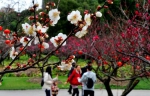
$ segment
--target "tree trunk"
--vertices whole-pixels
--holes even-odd
[[[105,79],[103,83],[104,83],[108,96],[113,96],[112,89],[111,91],[110,84],[110,78],[106,79]]]
[[[121,96],[127,96],[127,94],[129,94],[139,82],[141,80],[137,80],[133,79],[134,80],[131,80],[124,92],[123,92]]]

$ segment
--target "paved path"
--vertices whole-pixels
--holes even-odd
[[[0,96],[45,96],[44,90],[0,90]],[[128,96],[150,96],[150,90],[133,90],[132,92],[127,95]],[[95,96],[107,96],[107,91],[106,93],[105,89],[100,90],[96,89],[95,92]],[[66,89],[60,89],[58,96],[72,96],[70,95],[69,95]],[[113,90],[114,96],[120,96],[122,92],[122,90]],[[81,94],[81,89],[80,92]],[[79,96],[81,96],[80,94]]]

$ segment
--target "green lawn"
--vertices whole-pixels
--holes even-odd
[[[142,90],[146,89],[144,90],[150,90],[150,79],[142,79],[139,84],[134,88],[139,89],[144,89]]]
[[[29,82],[29,79],[31,79],[31,77],[3,77],[3,81],[4,80],[1,86],[0,85],[0,90],[20,90],[35,89],[41,89],[40,82],[32,83],[34,82]],[[150,90],[150,84],[149,80],[145,79],[142,79],[138,85],[137,85],[135,89]],[[69,86],[69,84],[64,84],[65,80],[66,82],[66,77],[60,76],[59,77],[59,88],[62,89],[67,89]],[[100,84],[102,83],[97,83],[95,86],[96,89],[105,89],[104,85]],[[120,89],[124,87],[115,86],[113,85],[111,87],[114,89],[118,89],[116,88]]]
[[[29,79],[29,77],[3,77],[3,81],[1,87],[0,85],[0,90],[16,90],[21,89],[19,90],[28,89],[39,89],[40,87],[41,86],[37,83],[32,83],[28,81]]]
[[[40,81],[35,83],[31,82],[29,82],[29,78],[30,79],[35,77],[14,77],[14,75],[9,73],[9,74],[4,75],[7,77],[3,77],[4,82],[3,80],[1,87],[0,85],[0,90],[16,90],[20,89],[18,90],[34,89],[41,89],[40,82]],[[59,74],[59,85],[58,85],[60,89],[67,89],[69,86],[69,84],[64,84],[65,80],[66,82],[67,77],[67,73],[59,71],[60,70],[56,70],[54,71],[53,69],[53,74]],[[141,79],[140,83],[134,88],[137,89],[141,89],[150,90],[150,83],[149,81],[150,79]],[[105,89],[104,85],[100,83],[97,83],[95,86],[96,89]],[[77,63],[78,64],[82,66],[84,66],[85,65],[87,61],[80,59],[79,59]],[[59,61],[57,57],[56,56],[52,56],[49,60],[51,62],[57,62]],[[111,85],[111,88],[114,89],[120,89],[125,88],[125,86],[121,86]],[[27,60],[28,57],[26,56],[21,56],[19,62],[23,62]],[[7,65],[10,61],[11,60],[6,60],[5,64]]]

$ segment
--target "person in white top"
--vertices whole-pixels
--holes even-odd
[[[51,85],[54,83],[52,82],[58,80],[58,76],[56,76],[53,80],[52,77],[51,67],[49,65],[46,69],[46,72],[44,72],[44,86],[43,84],[42,89],[45,89],[46,96],[51,96]]]
[[[93,81],[94,84],[96,81],[96,74],[95,73],[90,70],[92,70],[92,66],[87,66],[87,72],[84,73],[81,78],[78,78],[78,81],[82,83],[83,83],[83,85],[84,95],[82,96],[89,96],[87,95],[92,96],[94,96],[94,85],[90,88],[87,87],[87,82],[88,78],[91,78]]]

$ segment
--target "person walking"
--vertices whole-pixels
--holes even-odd
[[[74,61],[72,64],[72,66],[68,74],[68,78],[70,75],[73,71],[76,64]],[[72,94],[72,86],[71,83],[68,90],[69,94]]]
[[[91,66],[92,66],[92,62],[90,61],[88,61],[86,65],[86,66],[82,67],[81,70],[82,70],[81,77],[86,71],[87,73],[87,66]]]
[[[81,70],[82,71],[81,76],[86,72],[87,72],[87,68],[88,66],[92,66],[92,62],[90,61],[88,61],[86,65],[87,66],[82,67]],[[81,92],[81,96],[84,96],[83,85],[82,83]]]
[[[52,92],[52,96],[57,96],[59,89],[57,85],[58,83],[58,81],[54,81],[51,87]]]
[[[73,91],[72,96],[76,96],[74,95],[79,96],[79,93],[78,86],[82,84],[79,82],[78,83],[78,78],[81,78],[81,69],[79,65],[76,65],[73,71],[70,75],[68,79],[67,78],[67,82],[68,82],[72,85]]]
[[[96,81],[96,75],[93,71],[92,73],[92,66],[87,66],[87,72],[84,73],[81,78],[78,78],[78,81],[82,83],[83,83],[83,87],[84,95],[82,96],[89,96],[87,95],[94,96],[94,84]],[[92,81],[93,85],[91,88],[88,88],[87,84],[88,80],[88,78],[89,78],[91,78],[93,82]]]
[[[58,74],[53,80],[52,78],[52,74],[51,67],[49,65],[46,69],[46,71],[44,73],[44,86],[43,84],[42,89],[44,89],[46,94],[46,96],[51,96],[51,85],[52,85],[54,81],[58,80]]]

